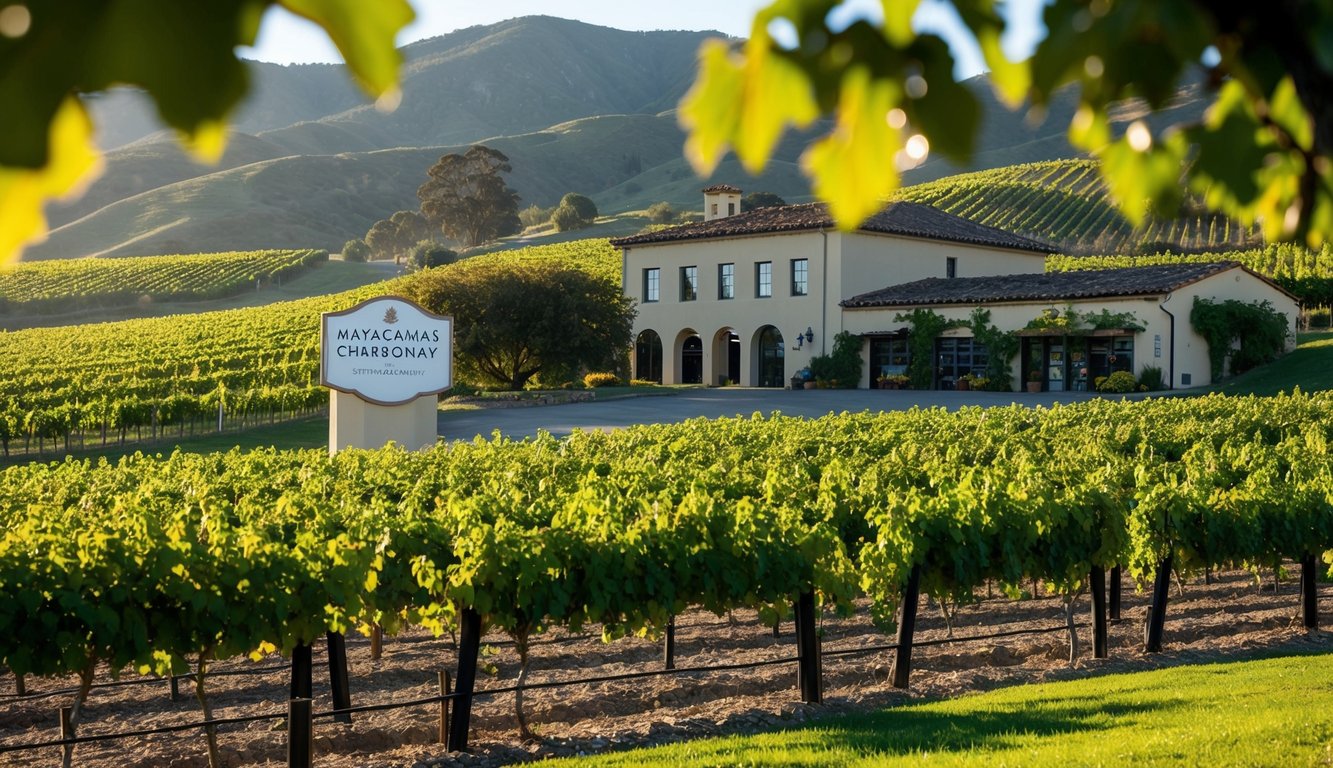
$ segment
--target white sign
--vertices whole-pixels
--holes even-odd
[[[347,310],[322,314],[321,338],[321,385],[355,395],[368,402],[380,405],[403,405],[421,396],[441,393],[452,386],[452,318],[431,313],[413,302],[399,297],[387,296],[368,300]]]

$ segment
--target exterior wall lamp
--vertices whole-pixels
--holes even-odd
[[[793,348],[794,350],[798,350],[802,349],[805,343],[812,343],[814,338],[812,327],[808,326],[804,333],[798,333],[796,336],[796,344]]]

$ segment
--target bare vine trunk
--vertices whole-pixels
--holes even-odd
[[[1074,610],[1077,599],[1082,592],[1081,591],[1066,596],[1064,600],[1064,610],[1067,630],[1069,637],[1069,663],[1071,667],[1075,667],[1080,654],[1080,644],[1074,618]]]
[[[207,698],[205,690],[205,678],[207,670],[207,662],[210,651],[205,651],[200,653],[195,678],[195,694],[200,704],[205,721],[211,721],[213,717],[211,706]],[[209,725],[205,727],[206,739],[210,768],[221,768],[222,764],[218,747],[216,726]]]
[[[535,739],[535,735],[530,729],[524,716],[523,709],[524,688],[529,670],[529,663],[528,646],[529,632],[527,628],[518,628],[515,633],[514,637],[520,661],[520,668],[515,687],[515,715],[519,730],[520,737],[524,739]]]
[[[91,687],[96,663],[96,659],[90,659],[87,665],[80,673],[80,684],[69,716],[70,735],[75,736],[81,718],[82,708],[88,697]],[[64,746],[62,768],[71,768],[74,744]]]

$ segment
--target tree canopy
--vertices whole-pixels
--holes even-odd
[[[345,262],[364,262],[368,260],[371,254],[371,249],[363,239],[355,238],[347,240],[342,249],[341,254]]]
[[[667,201],[660,201],[649,206],[646,210],[646,215],[651,224],[669,224],[676,220],[677,212],[673,206]]]
[[[563,196],[558,207],[567,207],[572,208],[584,226],[593,223],[599,214],[595,201],[584,195],[571,192]]]
[[[1054,0],[1043,7],[1046,35],[1028,61],[1009,61],[999,44],[1008,24],[993,0],[950,0],[986,60],[991,84],[1010,106],[1026,105],[1035,117],[1063,85],[1078,88],[1080,105],[1068,129],[1076,147],[1100,154],[1104,177],[1126,216],[1137,224],[1151,207],[1173,214],[1186,189],[1200,195],[1210,207],[1262,227],[1267,239],[1291,238],[1317,245],[1333,235],[1333,42],[1327,3],[1205,3],[1194,0]],[[976,97],[953,78],[954,58],[943,38],[911,27],[920,0],[881,3],[884,19],[846,22],[849,0],[777,0],[755,14],[750,38],[739,46],[720,40],[704,44],[698,78],[681,105],[681,118],[688,131],[686,154],[700,174],[710,173],[730,147],[750,173],[760,173],[787,127],[806,128],[823,115],[833,116],[833,130],[812,143],[802,158],[803,168],[841,226],[851,228],[878,209],[899,183],[899,173],[936,151],[958,162],[971,156],[982,114]],[[1213,102],[1201,122],[1156,134],[1145,120],[1134,121],[1120,136],[1113,136],[1108,112],[1112,102],[1137,96],[1153,111],[1165,107],[1184,77],[1201,72]],[[794,32],[794,39],[776,40],[775,28]]]
[[[397,259],[408,254],[419,242],[434,240],[437,230],[418,212],[405,210],[396,212],[388,218],[376,222],[368,231],[365,237],[365,241],[375,255],[385,258]]]
[[[759,191],[745,194],[741,200],[741,211],[746,212],[762,208],[770,207],[774,207],[786,205],[786,201],[777,194],[770,192]]]
[[[92,142],[94,126],[79,97],[122,84],[140,88],[153,100],[164,123],[177,130],[197,157],[215,161],[224,150],[227,118],[248,89],[247,69],[237,55],[238,47],[254,44],[263,12],[276,4],[323,27],[338,48],[355,80],[384,107],[395,106],[401,53],[395,48],[395,35],[415,17],[406,0],[351,3],[346,0],[217,0],[207,3],[145,3],[135,0],[103,0],[79,3],[76,10],[52,2],[8,4],[0,46],[0,107],[5,115],[0,150],[0,266],[16,257],[24,244],[45,235],[46,223],[42,209],[47,200],[75,195],[100,170],[100,154]]]
[[[432,311],[453,316],[457,369],[461,379],[484,381],[519,390],[535,376],[551,383],[575,377],[581,369],[604,370],[617,368],[628,352],[634,312],[631,300],[624,296],[617,282],[596,278],[585,271],[556,264],[524,264],[478,261],[423,274],[407,288],[408,296]]]
[[[500,174],[513,171],[503,152],[475,144],[466,153],[445,155],[427,171],[430,179],[417,190],[422,212],[428,221],[465,247],[471,247],[520,231],[521,225],[518,216],[518,195],[508,187]]]

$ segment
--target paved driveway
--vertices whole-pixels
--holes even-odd
[[[635,397],[551,406],[440,412],[438,434],[449,440],[470,440],[478,434],[489,437],[494,430],[515,439],[532,436],[542,429],[561,437],[575,430],[605,430],[645,423],[670,423],[698,417],[748,416],[756,412],[812,417],[841,412],[906,410],[916,405],[954,409],[965,406],[992,406],[1016,403],[1029,406],[1048,405],[1057,402],[1079,402],[1096,396],[1085,393],[1010,393],[931,391],[832,390],[797,390],[723,388],[684,390],[678,394]]]

